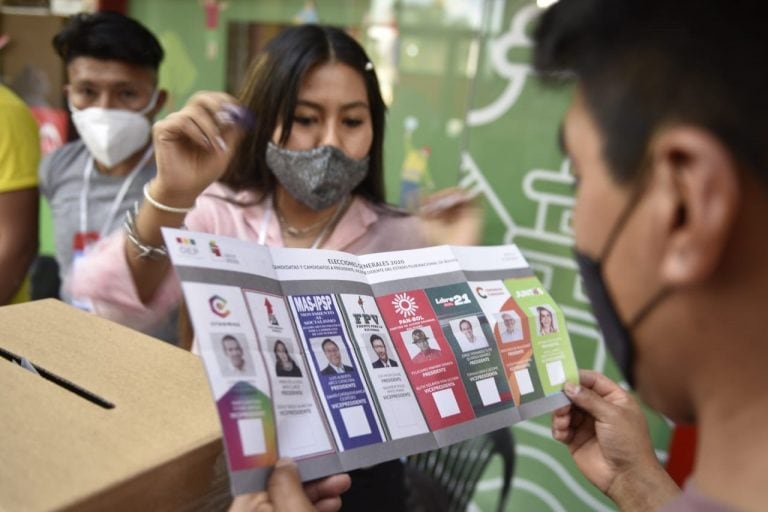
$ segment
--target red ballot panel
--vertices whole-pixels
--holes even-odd
[[[431,431],[436,430],[467,421],[475,417],[451,347],[444,337],[437,318],[424,291],[416,290],[377,297],[376,300],[387,326],[390,330],[394,344],[402,362]]]

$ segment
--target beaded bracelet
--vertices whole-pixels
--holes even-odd
[[[139,207],[138,202],[136,202],[133,208],[126,209],[126,214],[123,226],[127,238],[136,250],[138,258],[145,259],[159,260],[168,257],[168,252],[165,245],[156,246],[150,245],[141,240],[136,232],[135,225],[135,217]]]
[[[151,205],[157,209],[163,211],[171,213],[175,213],[179,214],[188,213],[194,210],[195,206],[183,208],[178,207],[174,207],[168,206],[159,202],[150,195],[149,188],[149,182],[146,182],[143,188],[143,194],[146,201]]]

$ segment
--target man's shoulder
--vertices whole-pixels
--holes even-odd
[[[324,368],[321,371],[322,374],[332,374],[336,372],[331,368],[331,366],[330,365],[329,365]]]
[[[49,172],[55,169],[55,173],[58,174],[61,168],[70,166],[79,159],[86,159],[89,154],[86,147],[80,139],[66,144],[58,148],[49,154],[45,156],[41,164],[41,173],[45,172]]]
[[[82,140],[78,139],[67,143],[50,153],[50,158],[54,160],[64,160],[88,154],[88,151]]]
[[[64,145],[43,157],[38,168],[38,176],[41,193],[50,200],[56,193],[57,188],[63,183],[73,178],[75,174],[81,177],[85,167],[89,153],[82,140],[77,140]]]
[[[34,126],[37,130],[37,125],[30,109],[24,101],[10,89],[0,83],[0,109],[3,113],[2,119],[3,123],[7,122],[10,125],[22,122],[26,125]],[[17,130],[20,127],[16,126]]]
[[[382,360],[378,359],[377,360],[373,362],[372,366],[375,368],[382,368],[383,366]]]
[[[345,371],[354,371],[354,368],[350,366],[346,365],[343,366]]]

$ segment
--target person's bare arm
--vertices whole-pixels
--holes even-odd
[[[153,141],[157,164],[157,176],[149,183],[149,193],[158,203],[176,208],[192,207],[200,193],[223,174],[241,135],[240,130],[235,129],[234,121],[221,118],[218,114],[228,104],[235,104],[235,99],[223,93],[205,92],[194,95],[183,109],[156,123],[153,129]],[[127,238],[125,248],[129,267],[140,299],[145,303],[151,300],[170,267],[168,259],[141,258],[136,247]],[[177,228],[182,225],[186,214],[163,211],[144,201],[136,217],[135,232],[143,243],[154,246],[162,245],[161,227],[165,226]]]
[[[38,191],[36,187],[0,193],[0,267],[3,276],[0,280],[0,305],[8,304],[22,283],[28,271],[30,265],[37,252],[38,246]]]

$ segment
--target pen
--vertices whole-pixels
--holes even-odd
[[[216,114],[219,121],[226,124],[237,124],[246,130],[252,128],[255,124],[255,117],[252,112],[245,107],[244,106],[232,103],[224,103]]]

